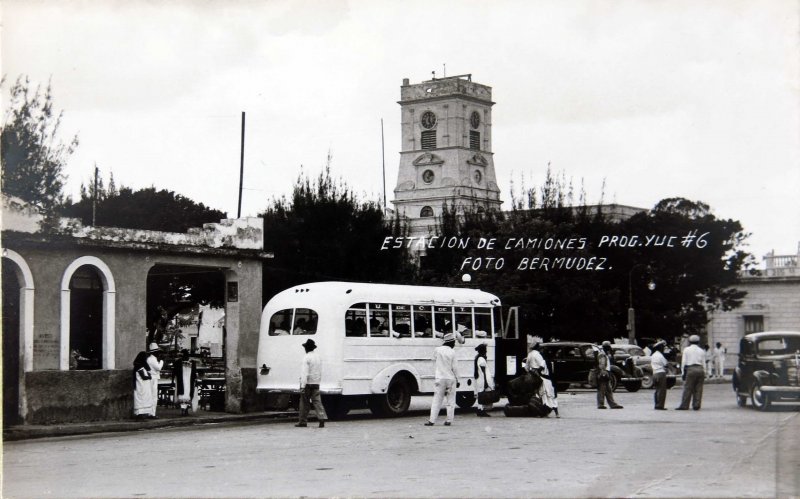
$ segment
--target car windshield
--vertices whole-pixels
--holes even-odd
[[[793,353],[800,351],[800,337],[778,337],[776,338],[765,338],[758,342],[757,347],[757,351],[762,354],[773,355],[777,355]]]

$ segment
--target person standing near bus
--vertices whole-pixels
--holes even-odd
[[[455,337],[453,333],[446,333],[443,338],[443,344],[435,349],[434,354],[435,369],[434,382],[434,393],[429,421],[424,426],[433,426],[439,414],[443,401],[444,401],[447,415],[444,425],[449,427],[454,419],[456,395],[459,378],[454,348],[455,344]]]
[[[474,385],[474,391],[476,399],[479,399],[479,394],[485,390],[494,390],[494,383],[492,373],[488,370],[487,355],[487,343],[480,343],[475,349],[477,352],[474,362],[474,372],[473,376],[475,380]],[[491,408],[493,404],[489,403],[485,405],[478,402],[477,409],[477,417],[488,417],[491,415],[486,411]]]
[[[316,351],[316,344],[312,339],[308,339],[303,345],[306,353],[302,362],[300,381],[300,387],[301,393],[299,411],[299,422],[294,426],[299,427],[306,427],[308,414],[311,406],[313,404],[319,423],[320,428],[324,427],[327,416],[321,401],[320,387],[322,372],[322,362],[320,357]]]
[[[159,358],[161,352],[157,343],[153,342],[149,345],[147,352],[149,354],[146,360],[147,365],[148,365],[151,378],[150,380],[151,388],[151,399],[152,403],[151,412],[148,418],[157,419],[156,413],[158,402],[160,374],[165,362]]]

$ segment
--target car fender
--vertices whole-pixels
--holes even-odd
[[[387,390],[391,381],[398,372],[404,371],[410,373],[413,377],[415,381],[417,389],[421,386],[421,381],[420,376],[416,369],[409,363],[398,363],[383,369],[373,378],[371,385],[371,392],[374,393],[381,394],[386,393]]]
[[[770,385],[772,376],[768,371],[764,370],[757,370],[759,371],[754,371],[752,376],[754,381],[760,385]]]

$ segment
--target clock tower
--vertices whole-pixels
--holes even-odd
[[[491,87],[472,82],[471,75],[458,75],[411,84],[405,78],[401,87],[401,147],[398,177],[393,203],[399,214],[410,222],[411,236],[421,236],[436,231],[437,217],[442,214],[443,205],[454,206],[461,212],[469,210],[483,211],[501,209],[500,192],[496,180],[491,143],[491,109],[494,103],[491,99]]]

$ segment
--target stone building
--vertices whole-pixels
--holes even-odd
[[[270,256],[263,251],[263,226],[260,218],[226,220],[181,234],[105,227],[85,227],[73,221],[54,234],[38,232],[37,213],[18,200],[4,196],[2,238],[3,286],[3,390],[5,424],[29,423],[34,424],[126,418],[131,416],[131,363],[138,352],[146,348],[147,334],[146,312],[149,276],[162,269],[183,269],[195,272],[209,272],[217,276],[224,295],[224,323],[226,331],[224,361],[225,411],[242,412],[255,407],[255,361],[262,304],[262,261]],[[75,362],[73,351],[83,349],[83,364]]]
[[[735,287],[748,293],[742,306],[734,310],[726,312],[719,311],[712,314],[707,329],[707,343],[712,346],[719,342],[727,348],[726,372],[734,367],[738,359],[739,341],[745,334],[770,330],[787,330],[800,331],[800,243],[796,255],[775,255],[773,251],[764,258],[765,269],[754,275],[745,274],[741,276]]]
[[[400,162],[394,200],[395,210],[409,222],[411,236],[423,236],[435,231],[436,220],[442,213],[444,204],[455,209],[499,210],[502,203],[495,173],[492,148],[491,87],[473,82],[470,75],[458,75],[411,84],[405,78],[401,87],[401,141]]]

